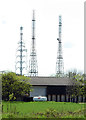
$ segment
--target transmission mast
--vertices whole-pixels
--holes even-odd
[[[57,55],[56,68],[56,76],[59,77],[63,77],[64,71],[63,59],[62,52],[62,47],[61,34],[62,22],[62,18],[63,17],[59,16],[59,38],[57,38],[58,42],[58,50]]]
[[[16,53],[16,60],[15,71],[17,74],[24,75],[28,73],[26,73],[27,71],[27,59],[26,61],[27,55],[27,49],[25,49],[25,43],[23,41],[23,31],[22,33],[23,27],[20,27],[20,41],[18,43],[18,47]]]
[[[30,55],[29,68],[29,76],[37,76],[38,74],[38,69],[37,62],[37,58],[35,46],[35,13],[33,9],[33,13],[32,26],[32,40],[31,51]]]

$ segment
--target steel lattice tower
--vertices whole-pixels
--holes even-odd
[[[27,59],[27,49],[25,49],[25,43],[23,41],[23,34],[22,29],[23,31],[23,27],[20,27],[20,41],[18,43],[18,48],[16,52],[16,59],[15,72],[18,74],[23,75],[28,73],[26,73],[27,71],[27,62],[26,57]]]
[[[37,62],[37,58],[35,46],[35,41],[36,43],[35,38],[35,13],[33,9],[33,13],[32,26],[32,43],[30,56],[29,67],[29,76],[37,76],[38,74],[38,69]]]
[[[62,26],[62,18],[63,17],[59,16],[59,38],[57,38],[58,42],[58,51],[57,55],[56,68],[56,76],[59,77],[63,77],[64,71],[63,59],[62,50],[62,45],[61,36],[61,32],[62,28],[61,30]]]

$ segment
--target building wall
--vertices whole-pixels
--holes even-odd
[[[52,95],[65,95],[66,93],[66,86],[62,86],[58,85],[59,86],[47,86],[47,95],[51,94]]]
[[[78,96],[73,99],[71,95],[66,93],[66,86],[34,86],[32,87],[33,91],[31,92],[30,93],[30,97],[41,96],[47,96],[47,100],[49,101],[64,102],[85,102],[86,100],[86,98],[84,97]]]
[[[54,95],[49,95],[47,96],[47,100],[50,101],[63,102],[86,102],[86,97],[82,96],[78,96],[73,98],[72,97],[71,95],[56,95],[52,94]]]
[[[47,86],[34,86],[32,87],[33,91],[31,92],[30,93],[30,97],[39,96],[46,96],[47,94],[46,90],[47,92]]]

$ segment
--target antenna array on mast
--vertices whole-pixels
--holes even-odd
[[[57,38],[58,42],[58,51],[57,55],[56,68],[56,76],[59,77],[63,77],[64,71],[63,60],[62,51],[62,47],[61,34],[62,22],[62,18],[63,17],[59,16],[59,38]]]
[[[32,43],[30,56],[29,67],[29,76],[37,76],[38,74],[38,69],[37,62],[37,58],[35,46],[35,13],[33,9],[33,13],[32,26]]]
[[[18,48],[16,52],[16,59],[15,72],[18,74],[22,75],[26,74],[27,70],[27,59],[26,61],[27,55],[27,49],[25,49],[25,43],[23,41],[23,31],[22,33],[23,27],[20,27],[20,41],[18,43]]]

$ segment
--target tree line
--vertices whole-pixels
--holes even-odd
[[[32,87],[30,83],[29,84],[29,79],[31,78],[19,75],[14,74],[16,73],[10,72],[9,73],[5,73],[1,75],[2,85],[2,100],[8,100],[6,101],[11,100],[17,100],[20,96],[20,98],[25,95],[29,96],[30,95],[31,87]],[[69,78],[70,76],[71,82],[74,84],[71,86],[67,87],[67,93],[71,95],[73,96],[71,97],[81,96],[85,96],[86,98],[86,75],[84,74],[82,74],[82,75],[78,73],[79,74],[74,73],[70,72],[72,73],[69,73]]]

